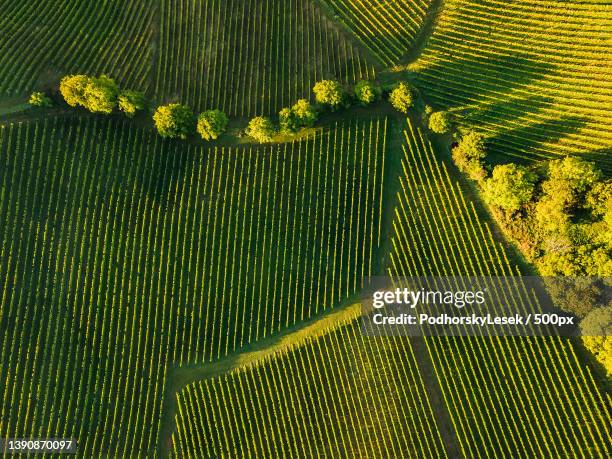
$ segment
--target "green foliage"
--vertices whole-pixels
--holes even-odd
[[[229,120],[226,114],[220,110],[217,109],[213,110],[209,110],[204,112],[199,115],[197,125],[197,131],[204,140],[215,140],[226,130]]]
[[[157,130],[162,137],[186,139],[188,135],[193,134],[195,126],[195,116],[189,107],[176,103],[158,107],[153,117]]]
[[[483,180],[486,175],[484,169],[483,159],[486,155],[484,137],[480,134],[471,130],[461,138],[457,147],[452,150],[452,156],[453,160],[459,169],[473,179],[479,181]]]
[[[137,111],[144,110],[146,107],[146,98],[144,94],[139,91],[129,90],[125,90],[120,93],[118,97],[118,101],[119,109],[125,113],[130,118],[134,116]]]
[[[33,92],[30,97],[28,103],[33,106],[51,108],[53,104],[51,99],[43,92]]]
[[[299,121],[293,110],[289,108],[283,108],[279,113],[279,123],[280,131],[283,133],[289,134],[297,132],[300,126]]]
[[[60,85],[60,91],[65,100],[69,105],[74,107],[80,105],[94,113],[99,113],[110,114],[117,105],[117,101],[119,89],[114,80],[104,75],[97,78],[84,75],[68,75],[61,80]]]
[[[579,158],[569,156],[563,159],[550,161],[548,167],[547,180],[543,182],[542,187],[543,195],[555,200],[563,209],[571,212],[577,208],[580,200],[584,197],[586,192],[598,181],[602,178],[602,173],[596,168],[594,164]]]
[[[609,379],[612,375],[612,305],[608,305],[600,308],[596,308],[587,315],[580,323],[580,328],[583,342],[586,348],[592,353],[595,358],[604,368]]]
[[[298,120],[300,125],[306,127],[312,127],[317,119],[317,112],[314,106],[306,99],[299,99],[291,108],[292,112],[294,113]]]
[[[431,113],[429,120],[429,129],[433,132],[439,134],[443,134],[447,133],[451,130],[453,125],[451,113],[444,111],[437,112]]]
[[[403,113],[408,113],[408,111],[414,104],[414,94],[412,89],[409,84],[404,82],[399,82],[394,88],[389,95],[389,101],[394,108],[399,111]]]
[[[97,78],[90,78],[88,83],[85,88],[84,94],[85,98],[85,108],[94,113],[99,113],[110,114],[117,105],[117,100],[119,92],[118,86],[114,80],[104,75]]]
[[[314,85],[313,90],[316,102],[330,106],[331,110],[336,110],[339,106],[345,102],[346,96],[344,90],[338,81],[334,80],[321,80]]]
[[[601,217],[612,211],[612,180],[606,180],[608,181],[596,182],[586,196],[587,207],[591,210],[592,215],[596,217]]]
[[[86,106],[85,90],[91,79],[86,75],[68,75],[63,77],[60,83],[60,92],[68,105],[75,107],[79,105]]]
[[[536,178],[536,175],[524,167],[513,164],[497,165],[493,170],[492,176],[483,183],[483,196],[486,202],[490,204],[495,205],[507,211],[516,211],[531,200],[533,196]]]
[[[356,100],[358,101],[361,106],[366,106],[374,102],[379,99],[381,95],[381,88],[370,81],[366,80],[361,80],[356,83],[354,88],[354,92]]]
[[[276,132],[274,125],[271,120],[267,117],[262,116],[258,116],[251,119],[246,130],[246,134],[261,143],[272,142],[274,136]]]

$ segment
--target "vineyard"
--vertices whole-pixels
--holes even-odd
[[[37,88],[54,85],[63,74],[76,72],[91,73],[107,73],[125,85],[143,90],[148,88],[152,52],[150,44],[152,38],[151,25],[154,15],[151,2],[140,0],[131,1],[119,0],[102,1],[94,0],[43,0],[34,2],[26,0],[1,0],[0,6],[0,96],[22,94]]]
[[[9,125],[0,129],[0,156],[3,163],[0,199],[0,306],[3,362],[0,373],[4,386],[0,403],[0,431],[9,436],[59,434],[84,439],[79,445],[85,456],[102,451],[124,454],[154,450],[159,423],[161,395],[167,366],[210,361],[321,312],[346,299],[360,287],[362,276],[372,273],[378,242],[384,161],[386,121],[348,122],[301,141],[267,148],[197,148],[161,141],[146,131],[113,121],[57,119],[49,121]]]
[[[577,359],[573,344],[561,338],[507,337],[433,337],[425,340],[463,456],[467,457],[512,456],[518,450],[531,457],[605,457],[607,440],[611,434],[611,420],[605,395],[595,385],[590,371],[584,369]],[[390,276],[508,276],[521,274],[510,263],[502,245],[494,239],[488,225],[479,218],[474,203],[465,198],[459,185],[451,180],[445,163],[435,156],[430,143],[424,139],[422,132],[409,124],[405,133],[406,145],[403,152],[401,187],[395,212],[393,247]],[[499,299],[506,305],[517,299]]]
[[[591,336],[379,336],[364,329],[362,305],[371,300],[369,276],[384,276],[399,287],[404,277],[484,276],[511,279],[512,292],[489,289],[493,316],[539,309],[538,297],[522,283],[543,268],[603,273],[611,267],[612,187],[602,176],[612,174],[612,5],[607,1],[477,0],[0,0],[0,456],[6,456],[4,439],[77,439],[77,457],[146,457],[607,458],[612,457],[610,330],[611,305],[577,308],[601,330]],[[604,294],[591,282],[582,292],[569,292],[578,307]],[[542,162],[571,154],[594,161],[604,174],[582,161]],[[467,279],[454,281],[457,292],[468,293]],[[47,452],[19,451],[17,455],[55,455]]]
[[[347,83],[374,77],[374,69],[355,46],[350,43],[333,23],[328,21],[312,0],[209,0],[189,0],[173,1],[163,0],[161,11],[160,47],[156,64],[155,92],[162,98],[179,100],[199,109],[218,108],[234,116],[248,116],[274,113],[283,107],[291,105],[299,98],[308,97],[315,82],[325,78],[337,78]]]
[[[445,457],[442,440],[410,342],[403,337],[385,339],[364,337],[356,321],[331,329],[321,338],[310,340],[288,352],[279,354],[251,368],[239,369],[229,374],[188,385],[178,395],[179,409],[173,441],[175,457],[373,457],[399,457],[403,454],[416,457]]]
[[[577,152],[598,163],[608,174],[612,169],[609,152],[612,147],[612,126],[608,108],[612,102],[612,10],[607,3],[565,2],[526,0],[518,2],[463,0],[447,1],[421,58],[409,68],[415,72],[416,81],[437,108],[450,109],[466,123],[486,133],[492,150],[507,161],[531,161]]]
[[[340,19],[348,29],[352,31],[359,40],[365,46],[385,65],[395,65],[414,47],[417,35],[423,26],[429,5],[430,1],[426,0],[411,0],[407,1],[393,0],[389,1],[377,0],[325,0],[326,3]]]

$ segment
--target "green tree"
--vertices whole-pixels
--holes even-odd
[[[593,216],[598,217],[604,216],[608,212],[612,211],[612,180],[608,180],[606,181],[596,182],[588,193],[586,199],[587,205]]]
[[[593,355],[598,362],[602,365],[606,372],[608,378],[612,377],[612,305],[608,305],[603,307],[594,309],[584,318],[580,324],[580,329],[584,345]]]
[[[60,92],[68,105],[75,107],[79,105],[86,106],[86,102],[85,91],[91,79],[88,75],[68,75],[63,77],[60,83]]]
[[[85,108],[94,113],[99,113],[110,114],[117,105],[119,90],[118,86],[114,80],[104,75],[97,78],[90,78],[88,83],[85,88],[84,94],[85,98]]]
[[[345,93],[339,82],[335,80],[321,80],[314,85],[313,90],[316,102],[330,106],[331,110],[336,110],[339,106],[345,102]]]
[[[288,134],[295,133],[299,129],[300,125],[299,121],[295,113],[292,109],[288,108],[283,108],[279,113],[279,126],[282,133]]]
[[[198,116],[197,130],[198,132],[204,140],[215,140],[226,130],[229,120],[225,113],[217,109],[205,111]]]
[[[451,114],[445,111],[441,111],[432,113],[429,118],[429,129],[433,132],[439,134],[444,134],[449,132],[452,128],[452,118]]]
[[[276,132],[274,125],[271,120],[267,117],[262,116],[258,116],[251,119],[246,130],[246,134],[261,143],[272,142],[274,136]]]
[[[42,107],[52,107],[53,104],[51,99],[43,92],[33,92],[30,97],[28,103],[33,106]]]
[[[602,178],[602,173],[597,169],[593,163],[574,157],[569,156],[562,159],[550,161],[548,165],[547,179],[543,182],[542,187],[543,194],[555,200],[561,207],[570,212],[579,207],[587,192],[592,186]]]
[[[195,117],[190,108],[181,104],[175,103],[158,107],[153,116],[156,128],[162,137],[187,139],[185,138],[194,132],[195,124]]]
[[[121,91],[118,97],[118,101],[119,109],[125,113],[130,118],[134,117],[135,113],[146,108],[146,98],[144,94],[139,91],[129,90]]]
[[[354,92],[356,100],[358,101],[361,106],[366,106],[374,102],[380,98],[381,92],[380,88],[376,85],[370,81],[366,80],[361,80],[356,83],[354,88]]]
[[[301,126],[309,127],[313,126],[317,119],[317,112],[314,106],[306,99],[300,99],[292,106],[291,110],[297,118]]]
[[[453,160],[459,169],[473,179],[479,181],[483,180],[486,175],[484,169],[483,159],[485,158],[486,154],[484,138],[480,133],[470,131],[462,137],[458,144],[452,151],[452,156]]]
[[[493,170],[492,176],[484,182],[483,189],[483,198],[490,204],[494,205],[511,212],[519,210],[525,204],[531,201],[534,191],[536,179],[536,175],[524,167],[515,165],[511,164],[500,165],[496,166]]]
[[[403,113],[408,113],[408,111],[414,104],[414,95],[412,90],[408,83],[404,82],[399,82],[389,94],[389,101],[394,108],[399,111]]]

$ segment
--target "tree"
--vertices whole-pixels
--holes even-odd
[[[128,117],[132,118],[137,111],[144,110],[146,107],[146,100],[145,96],[142,92],[131,90],[125,90],[120,93],[118,97],[118,101],[119,109],[125,113]]]
[[[317,119],[317,113],[315,108],[308,100],[304,99],[300,99],[292,106],[291,110],[297,118],[301,126],[309,127],[313,126]]]
[[[373,83],[367,80],[361,80],[357,82],[354,88],[354,93],[357,100],[362,106],[366,106],[379,99],[381,94],[380,88]]]
[[[408,84],[404,82],[400,82],[394,88],[389,95],[389,101],[394,108],[403,113],[408,113],[408,110],[413,106],[414,102],[414,95],[412,90]]]
[[[606,372],[608,377],[612,377],[612,305],[608,305],[603,307],[593,309],[580,323],[580,329],[584,345],[593,355],[598,362],[602,364]]]
[[[198,132],[204,140],[215,140],[226,130],[229,120],[225,113],[216,109],[206,111],[200,114],[198,118],[197,129]]]
[[[33,106],[42,107],[52,107],[53,104],[51,99],[43,92],[33,92],[30,97],[28,103]]]
[[[195,116],[189,107],[176,103],[158,107],[153,117],[157,130],[162,137],[187,139],[185,138],[194,132],[195,122]]]
[[[68,105],[75,107],[79,105],[86,106],[85,90],[91,79],[91,78],[86,75],[68,75],[63,77],[60,83],[60,92]]]
[[[562,159],[550,161],[548,167],[547,180],[543,182],[542,187],[543,194],[555,200],[561,207],[570,212],[578,207],[589,189],[602,178],[602,173],[597,169],[593,163],[574,157],[569,156]]]
[[[609,180],[601,182],[596,182],[586,196],[587,205],[591,211],[592,215],[596,217],[601,217],[612,210],[612,180]]]
[[[516,165],[512,164],[499,165],[494,168],[491,178],[485,181],[483,187],[483,197],[488,203],[499,207],[507,211],[517,211],[525,204],[531,201],[534,191],[536,175],[524,167]]]
[[[299,121],[293,110],[289,108],[283,108],[279,113],[279,123],[280,131],[284,133],[289,134],[295,133],[299,129],[300,125]]]
[[[452,128],[452,117],[449,112],[443,111],[435,112],[430,115],[429,122],[429,129],[433,132],[439,134],[444,134],[449,132]]]
[[[315,99],[318,103],[330,106],[332,110],[336,110],[345,100],[345,94],[343,89],[339,82],[335,80],[321,80],[314,85],[313,90],[315,95]]]
[[[462,137],[458,144],[452,151],[452,157],[454,162],[461,171],[469,175],[472,179],[480,181],[485,178],[485,174],[483,160],[486,155],[484,137],[480,134],[474,131],[470,131]]]
[[[94,113],[99,113],[110,114],[117,105],[117,101],[119,90],[118,86],[114,80],[104,75],[97,78],[90,78],[84,92],[85,100],[85,108]]]
[[[261,143],[271,142],[276,131],[274,126],[271,120],[267,117],[262,116],[258,116],[251,119],[246,130],[246,134]]]

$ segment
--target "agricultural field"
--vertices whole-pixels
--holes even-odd
[[[596,161],[607,173],[611,172],[612,124],[608,108],[612,103],[612,9],[605,2],[505,1],[482,2],[475,0],[450,0],[445,2],[432,35],[419,59],[409,66],[418,85],[437,109],[449,109],[467,125],[475,126],[487,135],[491,148],[501,161],[529,162],[569,154],[579,154]]]
[[[404,278],[461,276],[456,288],[470,276],[510,277],[517,288],[511,293],[495,291],[488,312],[495,314],[541,306],[521,280],[555,267],[555,274],[612,276],[612,115],[612,5],[605,1],[501,0],[40,0],[0,2],[0,456],[64,455],[8,442],[13,439],[74,439],[75,457],[160,457],[189,458],[245,457],[604,458],[612,457],[612,305],[597,305],[599,280],[570,298],[586,312],[571,315],[599,326],[593,336],[488,336],[378,335],[368,324],[375,275],[398,287]],[[569,313],[554,297],[555,312]]]
[[[375,77],[374,67],[331,21],[326,18],[313,0],[163,0],[161,4],[161,25],[156,66],[155,92],[160,98],[188,102],[197,109],[218,108],[231,115],[244,116],[274,113],[298,99],[309,95],[315,82],[324,78],[336,78],[347,83]]]
[[[417,38],[424,28],[429,9],[438,7],[438,1],[418,0],[403,1],[397,0],[324,0],[327,4],[347,28],[385,65],[389,66],[399,63],[417,44]]]
[[[151,2],[140,0],[129,1],[121,0],[100,1],[96,0],[43,0],[34,2],[25,0],[1,0],[0,6],[0,96],[23,94],[38,88],[51,87],[62,74],[74,72],[108,73],[126,85],[142,90],[148,89],[150,77],[150,61],[154,55],[151,47],[154,10]]]
[[[184,147],[122,123],[85,119],[57,120],[7,125],[0,129],[0,149],[3,167],[0,197],[2,341],[0,429],[9,436],[60,434],[84,439],[82,452],[113,451],[118,454],[154,450],[160,412],[160,398],[167,366],[211,361],[330,308],[347,298],[360,287],[362,276],[372,273],[378,244],[386,122],[382,120],[344,123],[304,140],[266,148],[250,147],[215,149]]]

